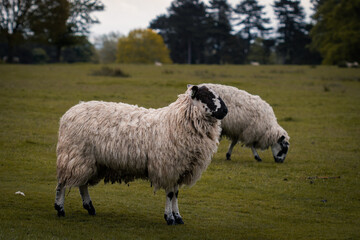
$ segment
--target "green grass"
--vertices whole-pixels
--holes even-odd
[[[360,239],[360,233],[360,69],[348,69],[326,66],[204,66],[166,65],[159,67],[148,65],[109,65],[127,73],[130,77],[124,78],[93,76],[92,72],[103,67],[99,65],[78,64],[74,65],[0,65],[0,239]],[[291,145],[287,159],[284,164],[275,164],[270,150],[259,153],[264,162],[258,163],[254,160],[250,150],[239,145],[235,147],[231,161],[225,161],[225,154],[230,141],[223,139],[210,166],[194,187],[181,189],[179,196],[179,206],[186,225],[168,227],[163,218],[165,199],[163,191],[158,191],[155,196],[149,182],[136,181],[126,185],[99,184],[89,191],[98,214],[90,217],[84,209],[77,189],[73,189],[67,194],[65,204],[66,218],[58,218],[53,208],[56,182],[56,157],[55,153],[59,119],[66,110],[80,101],[95,100],[125,102],[141,106],[158,108],[173,102],[179,94],[184,92],[188,83],[194,84],[208,82],[232,85],[258,95],[272,105],[280,124],[289,132]],[[307,179],[316,176],[341,177],[332,179]],[[27,196],[15,195],[15,191],[23,191]]]

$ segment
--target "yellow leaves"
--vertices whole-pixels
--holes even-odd
[[[169,51],[164,42],[161,36],[151,29],[136,29],[131,31],[127,37],[123,37],[119,38],[117,50],[117,62],[122,63],[139,63],[152,64],[155,62],[168,63],[172,63],[172,62],[169,56]]]

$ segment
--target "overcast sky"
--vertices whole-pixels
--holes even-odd
[[[100,22],[100,24],[96,24],[91,27],[91,37],[103,34],[107,34],[113,31],[126,35],[133,29],[142,28],[147,28],[151,20],[155,19],[158,15],[167,13],[167,9],[173,0],[103,0],[105,7],[105,11],[94,13]],[[267,12],[267,16],[273,19],[274,15],[272,7],[274,0],[257,0],[261,5],[265,5],[265,11]],[[310,0],[301,0],[301,4],[305,11],[306,15],[306,20],[309,21],[309,15],[312,14]],[[228,3],[234,7],[242,0],[228,0]],[[204,1],[206,4],[210,1],[206,0]],[[272,21],[274,25],[274,20],[272,20]]]

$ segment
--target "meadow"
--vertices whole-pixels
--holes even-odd
[[[50,65],[0,65],[0,239],[325,239],[360,239],[360,69],[348,69],[330,66],[248,66],[164,65],[160,67],[151,65],[108,65],[120,69],[129,77],[117,77],[93,75],[93,71],[101,69],[102,65],[88,64],[54,64]],[[66,217],[58,218],[54,206],[56,179],[56,145],[59,120],[66,110],[80,101],[97,100],[124,102],[155,108],[166,106],[186,90],[186,85],[204,82],[220,83],[234,86],[260,96],[272,105],[279,122],[290,135],[290,148],[287,158],[283,164],[274,163],[270,149],[259,153],[263,161],[259,163],[254,160],[250,149],[237,145],[234,149],[231,162],[224,159],[230,141],[223,139],[210,165],[195,186],[181,189],[179,195],[179,208],[184,220],[185,225],[167,226],[163,218],[165,195],[162,189],[154,194],[149,182],[139,180],[126,185],[101,183],[89,190],[97,212],[97,216],[90,216],[83,208],[78,188],[66,193],[65,205]],[[24,192],[25,196],[14,194],[18,191]]]

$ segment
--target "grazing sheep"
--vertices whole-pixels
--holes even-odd
[[[231,86],[227,86],[218,84],[202,84],[199,86],[206,86],[214,91],[222,98],[229,110],[229,114],[221,121],[222,135],[226,136],[232,141],[226,154],[227,160],[230,160],[232,151],[237,142],[242,142],[245,146],[250,147],[256,160],[258,161],[262,161],[255,149],[259,148],[263,150],[271,147],[275,162],[281,163],[285,160],[289,145],[289,137],[287,133],[278,123],[273,110],[272,107],[258,96],[252,95],[244,91]]]
[[[211,90],[205,87],[189,86],[185,94],[181,94],[175,102],[166,107],[158,109],[147,109],[129,104],[95,101],[83,102],[69,109],[60,119],[59,135],[57,147],[57,177],[58,183],[56,191],[55,208],[58,212],[58,216],[65,216],[64,206],[65,192],[66,187],[79,187],[84,207],[90,215],[95,215],[95,209],[92,204],[88,191],[88,186],[97,184],[102,178],[106,182],[129,182],[139,178],[150,180],[156,191],[161,188],[165,189],[166,195],[165,219],[169,225],[184,224],[179,212],[177,200],[179,187],[183,185],[194,185],[211,161],[212,155],[216,152],[221,131],[219,119],[223,118],[227,113],[227,108],[222,100]]]

